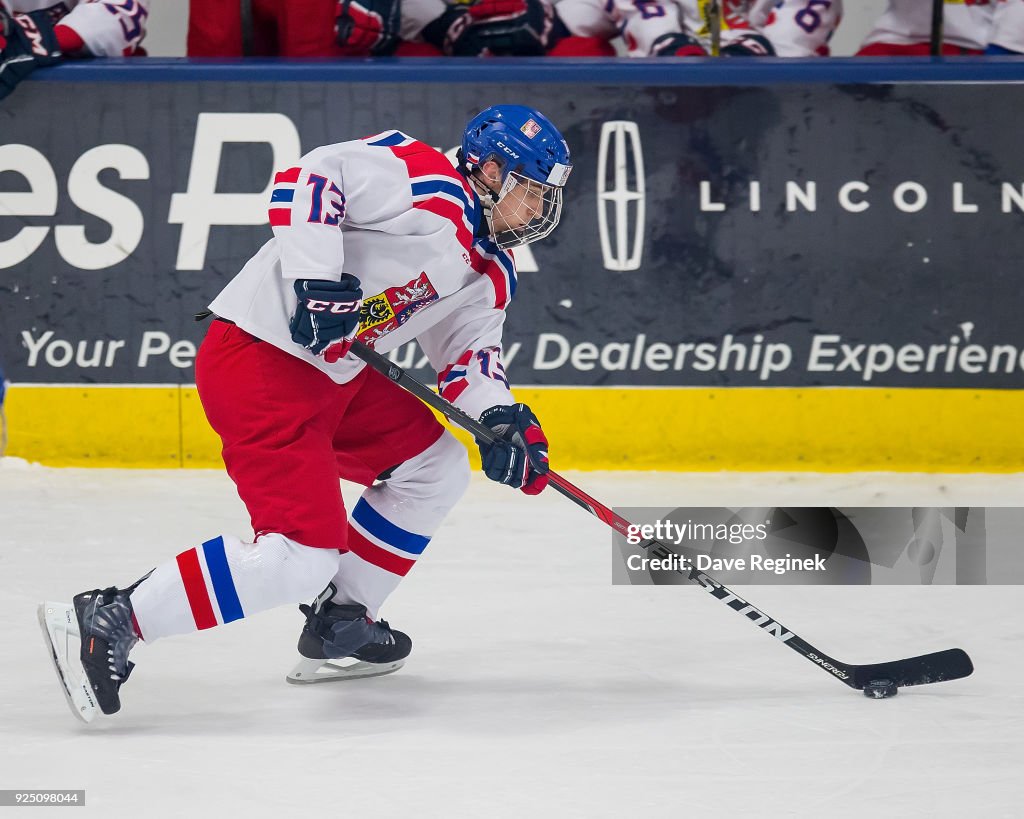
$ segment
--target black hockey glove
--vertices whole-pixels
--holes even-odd
[[[344,273],[340,282],[317,280],[295,280],[294,287],[299,302],[290,323],[291,338],[314,355],[323,354],[326,362],[333,363],[347,353],[358,326],[363,295],[358,278]]]
[[[654,42],[651,49],[651,56],[684,57],[707,57],[708,53],[697,39],[691,35],[684,32],[675,32],[661,35]]]
[[[400,0],[339,0],[335,26],[336,42],[345,56],[385,56],[393,54],[399,42],[400,18]]]
[[[483,412],[479,420],[500,436],[500,440],[490,443],[477,440],[481,455],[483,470],[491,480],[517,488],[530,495],[538,494],[547,486],[549,466],[548,455],[548,442],[535,415],[525,404],[517,404],[506,406],[495,406]]]
[[[568,30],[558,17],[553,6],[546,0],[478,0],[467,6],[453,6],[423,30],[422,37],[450,56],[542,56],[557,42],[569,34]]]
[[[61,55],[53,25],[46,10],[22,14],[9,14],[0,4],[0,100],[11,93],[19,81],[38,67],[52,65],[58,61]]]
[[[723,57],[749,57],[776,56],[775,48],[765,36],[753,33],[743,35],[734,41],[721,47],[720,52]]]

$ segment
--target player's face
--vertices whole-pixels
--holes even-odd
[[[509,230],[517,230],[529,224],[534,220],[542,216],[544,208],[543,187],[538,183],[527,180],[518,183],[498,201],[492,211],[492,224],[494,231],[498,233]]]

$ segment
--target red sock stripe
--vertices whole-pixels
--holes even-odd
[[[210,598],[202,572],[196,548],[194,548],[178,555],[176,559],[183,582],[186,594],[197,628],[201,630],[211,628],[217,625]]]
[[[350,551],[365,561],[393,574],[404,577],[415,564],[415,561],[398,556],[378,546],[367,539],[357,530],[349,525],[348,536],[348,547]]]

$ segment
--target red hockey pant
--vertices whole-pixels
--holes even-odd
[[[312,365],[248,334],[234,325],[214,320],[201,346],[196,361],[196,383],[208,420],[222,440],[224,465],[249,513],[255,534],[278,533],[307,546],[346,550],[347,518],[338,477],[368,486],[380,475],[423,452],[440,438],[444,429],[425,405],[372,370],[364,369],[351,383],[338,384]]]

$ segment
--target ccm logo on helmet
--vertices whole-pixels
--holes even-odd
[[[514,159],[519,159],[520,155],[504,143],[501,140],[496,141],[497,146],[501,148],[504,152]]]

